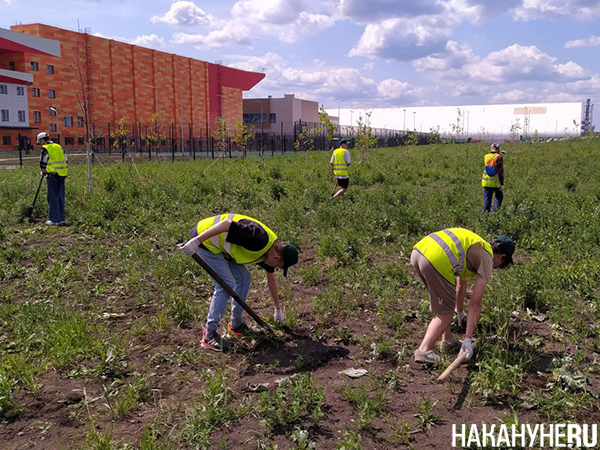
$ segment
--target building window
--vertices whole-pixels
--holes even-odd
[[[55,98],[55,91],[53,89],[49,89],[48,92],[48,98]]]
[[[4,84],[0,84],[0,94],[8,94],[8,86]]]
[[[82,127],[84,126],[83,117],[77,117],[77,127]]]
[[[267,114],[265,113],[247,113],[243,114],[243,119],[244,123],[266,123],[267,121]]]
[[[17,86],[17,95],[20,96],[24,96],[25,94],[25,88],[21,86]]]
[[[269,122],[272,123],[276,123],[276,113],[270,113],[269,116]]]
[[[49,110],[49,114],[52,116],[56,116],[57,114],[57,110],[54,108],[50,107]]]
[[[3,145],[11,145],[11,137],[9,136],[3,136]]]
[[[41,112],[39,111],[34,111],[33,114],[34,119],[34,123],[40,123],[41,121]]]
[[[14,61],[10,61],[9,64],[9,70],[13,71],[16,70],[15,62]]]
[[[74,145],[74,137],[65,137],[65,145]]]
[[[50,125],[50,131],[52,132],[56,132],[57,130],[57,124],[53,123],[51,124]]]
[[[40,96],[40,92],[39,88],[32,88],[32,97],[38,97]]]
[[[21,122],[26,122],[26,112],[23,110],[18,110],[18,121]]]
[[[31,70],[34,71],[38,71],[38,63],[36,62],[31,62]]]
[[[54,74],[54,66],[52,65],[47,65],[47,73],[50,74]]]
[[[73,117],[69,116],[65,116],[63,122],[65,127],[72,127],[73,125]]]
[[[9,120],[9,110],[7,109],[4,109],[0,110],[1,121],[4,122],[8,122]]]
[[[78,137],[78,145],[83,145],[84,143],[84,138],[82,137]]]

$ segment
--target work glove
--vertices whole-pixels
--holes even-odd
[[[506,188],[505,187],[504,185],[501,185],[499,189],[502,191]]]
[[[473,354],[472,344],[471,342],[471,338],[464,338],[463,343],[461,349],[461,351],[466,353],[466,357],[465,360],[468,361],[470,360]]]
[[[179,249],[181,249],[185,255],[190,256],[194,255],[199,247],[200,243],[196,237],[194,237],[186,242],[185,244],[179,246]]]
[[[463,311],[460,312],[455,310],[457,317],[458,326],[460,327],[467,316],[467,314]]]
[[[284,317],[283,313],[281,309],[275,309],[274,312],[274,320],[280,324],[280,325],[284,325]]]

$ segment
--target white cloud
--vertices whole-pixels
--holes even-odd
[[[533,101],[531,95],[519,89],[514,89],[507,92],[499,93],[495,94],[490,97],[491,103],[498,103],[500,104],[505,103],[519,103],[527,101]]]
[[[597,1],[583,0],[523,0],[522,6],[516,8],[514,12],[514,17],[519,20],[528,21],[544,18],[549,19],[556,19],[558,20],[565,19],[581,21],[591,20],[600,17],[600,5]]]
[[[481,25],[497,19],[499,17],[510,12],[515,7],[521,5],[522,0],[504,0],[500,1],[480,0],[449,0],[447,6],[449,13],[454,16],[455,21],[459,22],[464,20],[473,23]]]
[[[193,2],[191,1],[176,1],[171,6],[168,12],[161,16],[155,15],[151,18],[151,22],[154,23],[162,22],[171,25],[193,25],[206,26],[210,24],[213,19],[211,15],[206,13]]]
[[[373,58],[377,57],[392,60],[408,61],[426,56],[432,53],[443,51],[451,32],[444,22],[434,17],[424,17],[415,20],[401,19],[396,18],[385,20],[380,23],[367,25],[364,32],[356,46],[349,52],[349,56],[363,56]]]
[[[284,93],[294,92],[297,98],[310,100],[321,101],[325,98],[351,98],[355,100],[365,99],[372,103],[385,104],[387,100],[402,98],[408,101],[412,101],[420,94],[410,84],[392,79],[387,79],[380,83],[362,74],[360,70],[354,68],[325,66],[318,64],[303,68],[290,67],[288,61],[278,54],[268,53],[263,56],[250,58],[232,65],[238,69],[253,71],[262,71],[266,72],[266,78],[256,87],[252,91],[252,96],[280,95]]]
[[[202,48],[224,47],[230,45],[252,46],[253,40],[263,37],[270,38],[274,36],[281,42],[294,43],[307,35],[312,34],[329,27],[335,23],[335,19],[328,15],[324,14],[306,11],[304,2],[299,0],[242,0],[234,4],[231,11],[232,16],[230,20],[218,22],[212,19],[211,26],[223,26],[205,34],[176,33],[173,37],[173,43],[192,43]]]
[[[135,39],[131,41],[132,44],[137,45],[144,47],[158,49],[162,48],[164,45],[164,38],[160,37],[155,34],[149,35],[144,35],[136,37]]]
[[[481,58],[475,54],[471,48],[464,44],[460,45],[455,41],[447,41],[444,52],[433,54],[417,60],[413,61],[413,66],[416,71],[447,71],[452,69],[456,70],[462,68],[465,64],[479,61]]]
[[[384,20],[392,18],[407,18],[428,15],[442,14],[444,11],[441,3],[434,0],[422,0],[420,1],[408,0],[341,0],[338,8],[341,15],[357,23],[378,23]]]
[[[566,48],[572,48],[592,46],[600,46],[600,36],[592,36],[583,39],[571,40],[567,41],[564,46]]]
[[[385,98],[402,98],[407,96],[413,94],[414,90],[412,86],[408,83],[399,81],[399,80],[388,78],[379,83],[377,88],[380,95]]]
[[[250,46],[251,42],[250,37],[251,31],[248,26],[241,24],[237,24],[230,22],[221,29],[212,31],[207,34],[199,34],[175,33],[172,39],[175,44],[192,44],[199,48],[211,48],[224,47],[234,45]]]

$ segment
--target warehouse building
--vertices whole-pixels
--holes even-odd
[[[232,124],[243,120],[242,92],[249,90],[264,78],[265,74],[235,69],[216,64],[94,36],[87,31],[76,32],[41,24],[13,25],[10,30],[0,28],[0,150],[14,150],[17,145],[25,148],[35,145],[35,137],[39,131],[48,131],[53,139],[68,149],[82,148],[85,144],[87,124],[95,148],[102,149],[110,148],[119,134],[127,135],[128,144],[139,143],[153,135],[163,142],[167,140],[180,149],[186,150],[195,139],[208,137],[216,127],[216,117],[222,117]]]

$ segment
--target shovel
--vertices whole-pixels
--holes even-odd
[[[39,194],[42,183],[45,174],[41,174],[41,175],[37,189],[32,203],[27,209],[23,215],[21,219],[21,221],[25,219],[26,218],[31,218],[38,195]]]
[[[233,298],[259,325],[272,334],[276,335],[274,330],[258,315],[254,312],[248,304],[229,286],[196,252],[192,257],[208,274],[212,278]]]

